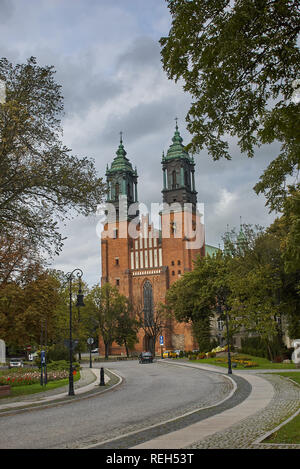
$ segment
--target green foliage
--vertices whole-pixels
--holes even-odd
[[[268,342],[260,337],[249,337],[241,339],[241,353],[248,354],[254,356],[265,358],[271,360],[277,356],[285,357],[286,351],[282,345],[281,341],[276,338]]]
[[[53,361],[55,362],[60,361],[68,361],[70,356],[69,349],[65,346],[61,344],[55,344],[47,348],[47,363]],[[40,361],[39,359],[39,363],[40,365]]]
[[[203,350],[205,351],[210,349],[211,342],[210,325],[210,318],[208,314],[206,317],[200,319],[200,320],[192,322],[192,327],[193,335],[197,343],[199,350]]]
[[[299,49],[297,44],[300,16],[297,2],[264,0],[258,1],[242,0],[230,2],[223,0],[167,0],[168,6],[172,16],[172,24],[168,37],[161,38],[161,52],[164,69],[170,79],[183,80],[184,90],[192,96],[192,104],[187,115],[187,127],[193,137],[188,147],[192,152],[198,152],[205,146],[214,160],[231,158],[228,142],[230,136],[237,137],[241,152],[252,158],[255,153],[255,147],[277,141],[281,143],[281,151],[265,171],[255,189],[257,193],[264,193],[272,210],[281,208],[287,193],[286,180],[289,176],[296,176],[299,169],[300,137],[299,130],[300,126],[299,105],[290,101],[293,91],[292,82],[298,78],[300,57]]]
[[[118,319],[118,323],[116,333],[115,340],[120,346],[124,345],[126,349],[127,356],[129,356],[129,350],[134,349],[135,344],[138,342],[137,333],[140,327],[140,323],[132,314],[132,309],[128,303],[127,306],[121,313]]]
[[[95,285],[89,292],[85,298],[86,310],[89,315],[90,327],[97,327],[105,345],[105,355],[108,359],[108,349],[112,342],[118,338],[122,341],[124,341],[124,337],[133,329],[130,328],[125,330],[125,326],[122,320],[122,316],[127,314],[128,308],[128,301],[126,297],[120,294],[117,288],[107,283],[102,286]],[[122,329],[121,325],[122,323],[124,326]]]
[[[258,335],[260,343],[259,350],[264,343],[262,355],[272,359],[282,354],[282,321],[288,322],[289,337],[296,337],[300,330],[300,301],[298,288],[299,280],[299,272],[288,273],[285,268],[284,259],[282,253],[282,241],[289,229],[282,221],[267,229],[246,227],[244,233],[243,246],[236,247],[232,233],[227,233],[227,237],[229,249],[224,253],[220,252],[211,257],[198,258],[195,263],[193,271],[186,273],[176,282],[172,285],[167,294],[167,304],[177,320],[192,323],[194,334],[202,351],[210,350],[210,318],[216,314],[225,320],[227,315],[228,319],[230,342],[234,333],[241,331],[245,334]],[[255,349],[251,349],[251,353],[255,353]]]
[[[70,362],[69,362],[66,360],[59,360],[55,361],[51,361],[48,363],[47,364],[47,371],[62,371],[64,370],[69,371],[70,366]],[[72,366],[74,370],[79,371],[80,369],[80,363],[76,362],[72,362]]]
[[[0,79],[4,80],[6,85],[6,102],[0,105],[0,235],[4,237],[19,232],[26,238],[32,249],[41,248],[53,253],[61,250],[63,239],[58,230],[58,219],[63,219],[75,213],[87,215],[94,211],[101,200],[104,192],[104,186],[101,179],[97,178],[94,162],[86,158],[80,158],[70,154],[71,150],[64,146],[60,140],[62,131],[60,119],[63,109],[63,98],[60,91],[60,86],[54,80],[55,70],[50,66],[42,67],[38,65],[35,58],[31,56],[25,64],[14,65],[5,58],[0,59]]]
[[[62,299],[60,295],[60,285],[50,272],[42,271],[34,278],[21,285],[15,282],[3,283],[0,288],[0,335],[10,347],[24,347],[27,345],[39,345],[41,334],[41,324],[47,324],[47,331],[48,341],[50,342],[56,337],[57,329],[57,309]]]

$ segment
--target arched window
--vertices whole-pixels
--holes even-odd
[[[174,169],[172,172],[172,189],[175,189],[177,185],[176,178],[176,172]]]
[[[146,280],[144,284],[143,290],[144,310],[144,320],[145,326],[151,326],[153,323],[153,294],[152,285],[150,281]]]

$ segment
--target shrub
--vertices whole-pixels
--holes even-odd
[[[243,353],[259,357],[265,358],[269,360],[274,360],[274,357],[282,357],[286,354],[288,349],[286,348],[278,337],[273,338],[273,340],[267,341],[262,340],[260,337],[250,337],[242,339],[240,352]]]
[[[200,353],[197,355],[197,359],[202,359],[206,358],[206,354],[204,353]]]
[[[47,370],[50,371],[62,371],[66,370],[68,371],[71,363],[65,360],[59,360],[57,361],[50,361],[47,365]],[[80,364],[77,362],[72,362],[73,369],[78,370],[76,371],[80,370]]]
[[[197,356],[193,354],[189,354],[188,359],[191,360],[196,360]]]

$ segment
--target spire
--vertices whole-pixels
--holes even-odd
[[[176,122],[174,135],[172,139],[172,143],[169,148],[167,152],[166,156],[164,156],[164,160],[166,161],[177,158],[184,159],[188,159],[186,160],[191,161],[191,157],[190,159],[188,152],[185,149],[183,144],[183,140],[178,129],[178,119],[176,116],[175,120]]]
[[[121,196],[126,197],[128,206],[137,201],[137,182],[138,176],[136,166],[134,170],[130,161],[126,156],[126,152],[123,143],[123,132],[120,132],[120,140],[116,155],[110,166],[106,171],[107,182],[109,190],[108,193],[108,201],[115,205],[117,213],[121,214],[121,210],[119,206]],[[135,217],[137,214],[131,215],[127,214],[127,219]]]
[[[111,173],[115,171],[128,172],[134,173],[134,171],[131,164],[129,160],[126,156],[127,154],[124,148],[123,141],[123,132],[120,132],[120,141],[119,146],[116,152],[116,156],[113,161],[111,165],[111,168],[106,172]]]

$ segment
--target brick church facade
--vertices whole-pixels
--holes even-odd
[[[137,170],[133,168],[127,156],[121,137],[120,144],[110,168],[107,167],[106,175],[108,187],[106,221],[101,237],[102,285],[107,282],[117,287],[120,293],[126,296],[137,310],[142,311],[145,319],[151,321],[155,316],[159,304],[164,303],[167,290],[183,273],[193,269],[193,261],[198,255],[205,256],[204,228],[198,208],[194,174],[195,168],[194,159],[185,151],[176,122],[175,132],[167,154],[162,156],[163,186],[159,228],[155,228],[148,216],[139,216],[138,209]],[[190,324],[179,323],[174,320],[168,320],[160,334],[164,338],[163,350],[177,349],[190,350],[197,348],[192,333]],[[139,340],[135,347],[135,352],[144,351],[151,348],[151,338],[142,327],[137,335]],[[125,354],[125,348],[113,343],[110,348],[110,355]],[[156,353],[160,354],[162,349],[157,339],[155,346]],[[104,345],[100,339],[99,353],[104,355]]]

